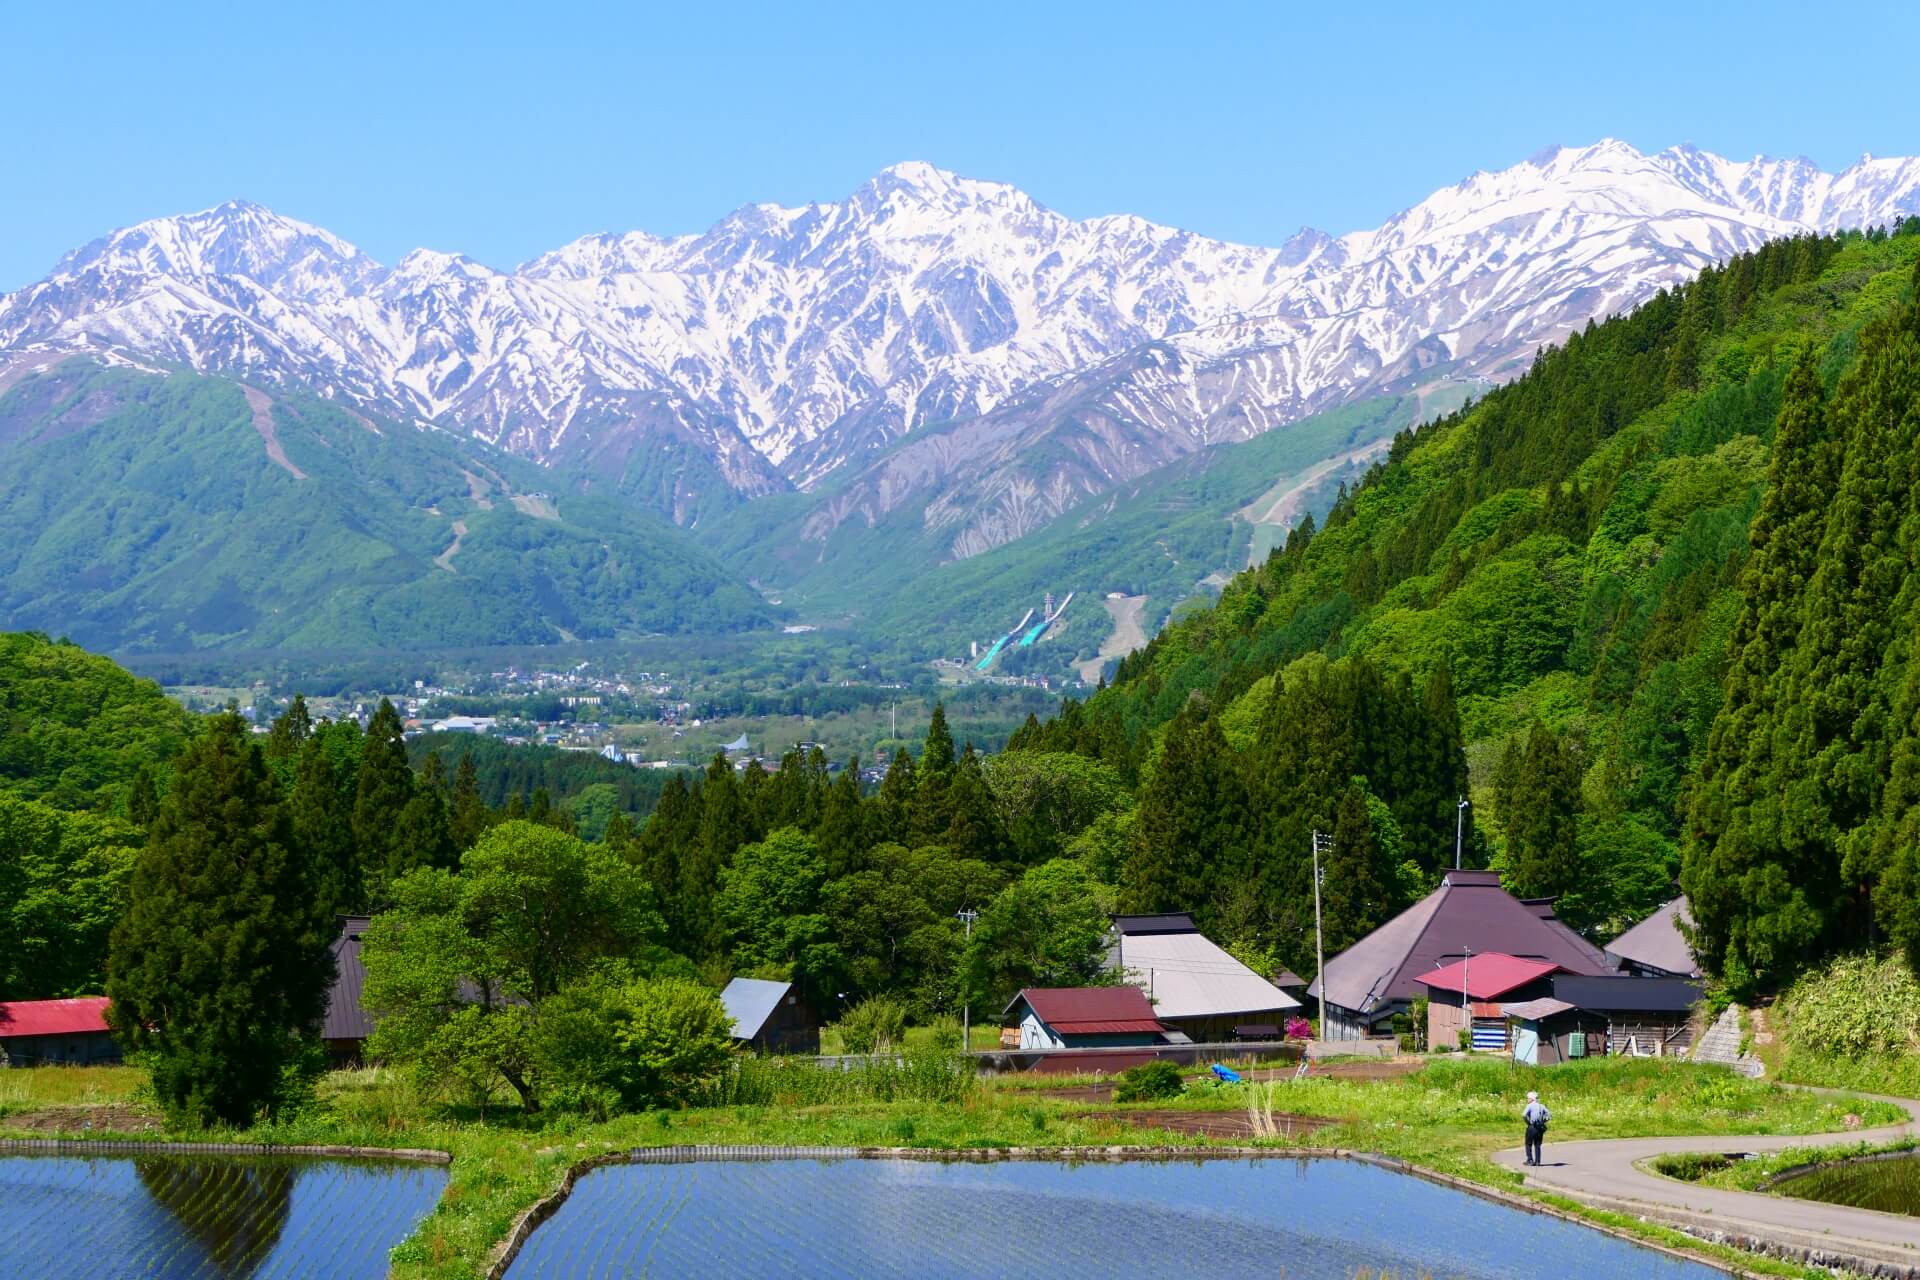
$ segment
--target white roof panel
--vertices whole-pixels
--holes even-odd
[[[1148,992],[1157,1018],[1173,1019],[1296,1009],[1299,1003],[1198,932],[1124,936],[1117,951],[1128,981]]]

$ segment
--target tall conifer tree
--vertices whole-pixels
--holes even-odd
[[[230,712],[215,718],[178,758],[172,788],[159,807],[149,844],[136,866],[129,909],[112,936],[108,986],[113,1024],[123,1043],[146,1059],[156,1096],[176,1123],[246,1125],[279,1097],[285,1072],[317,1029],[333,974],[329,945],[335,934],[331,912],[318,900],[311,870],[303,863],[275,785],[241,718]]]

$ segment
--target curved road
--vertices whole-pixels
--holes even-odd
[[[1905,1108],[1910,1118],[1906,1123],[1825,1135],[1685,1137],[1554,1142],[1549,1134],[1543,1167],[1526,1168],[1522,1148],[1497,1151],[1494,1162],[1522,1173],[1528,1186],[1566,1195],[1598,1207],[1710,1233],[1741,1243],[1771,1242],[1820,1255],[1850,1255],[1920,1271],[1920,1219],[1768,1194],[1696,1186],[1640,1169],[1637,1164],[1663,1154],[1693,1152],[1774,1152],[1793,1147],[1888,1141],[1915,1134],[1920,1118],[1920,1101],[1858,1093]]]

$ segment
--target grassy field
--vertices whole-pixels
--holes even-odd
[[[1179,1098],[1132,1106],[1049,1096],[1030,1079],[982,1082],[953,1102],[856,1102],[713,1107],[623,1116],[599,1124],[560,1113],[529,1118],[503,1105],[483,1117],[424,1095],[395,1072],[372,1070],[329,1075],[314,1107],[298,1117],[238,1133],[197,1135],[212,1139],[444,1149],[453,1154],[449,1186],[435,1210],[393,1254],[394,1275],[422,1280],[478,1276],[522,1209],[557,1186],[567,1167],[591,1156],[645,1146],[696,1144],[848,1145],[957,1150],[1021,1147],[1126,1146],[1201,1149],[1224,1141],[1137,1126],[1126,1119],[1129,1110],[1241,1111],[1260,1100],[1278,1112],[1335,1118],[1336,1124],[1274,1144],[1372,1151],[1564,1208],[1571,1207],[1521,1189],[1517,1175],[1493,1165],[1489,1154],[1518,1141],[1517,1114],[1529,1086],[1541,1089],[1555,1110],[1557,1138],[1683,1134],[1812,1133],[1836,1130],[1850,1111],[1875,1124],[1896,1113],[1887,1104],[1812,1095],[1714,1070],[1654,1061],[1598,1059],[1538,1073],[1495,1061],[1435,1061],[1413,1075],[1381,1081],[1327,1079],[1220,1087],[1194,1080]],[[136,1068],[46,1069],[6,1072],[0,1097],[0,1133],[47,1137],[37,1118],[56,1108],[112,1108],[121,1115],[139,1106],[143,1077]],[[1725,1258],[1737,1256],[1635,1223],[1635,1234]],[[1737,1255],[1743,1268],[1781,1275],[1816,1274]],[[85,1123],[59,1111],[65,1129],[82,1130]],[[84,1136],[109,1136],[96,1126]]]

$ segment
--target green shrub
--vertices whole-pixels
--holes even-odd
[[[1170,1062],[1156,1060],[1122,1071],[1116,1081],[1113,1096],[1115,1102],[1127,1102],[1160,1100],[1179,1096],[1184,1091],[1184,1082],[1177,1066]]]
[[[658,978],[622,984],[590,982],[562,991],[547,1002],[533,1037],[533,1053],[551,1084],[553,1104],[601,1118],[617,1110],[683,1105],[702,1095],[721,1077],[732,1054],[731,1022],[714,992],[686,978]]]
[[[1796,981],[1781,997],[1777,1006],[1793,1048],[1825,1055],[1902,1054],[1920,1051],[1920,985],[1903,959],[1897,956],[1879,957],[1864,953],[1842,956]]]
[[[904,1033],[906,1014],[904,1004],[887,997],[871,997],[850,1008],[834,1028],[841,1034],[844,1051],[849,1054],[888,1053],[901,1042]]]

